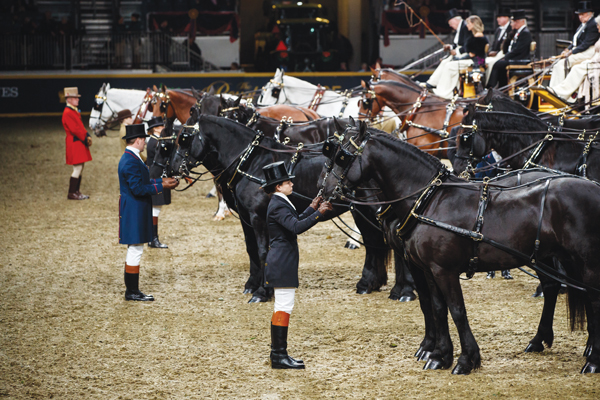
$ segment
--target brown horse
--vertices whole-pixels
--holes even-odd
[[[440,158],[446,158],[448,142],[442,139],[447,138],[451,127],[458,125],[462,119],[462,111],[464,104],[454,103],[428,92],[406,76],[391,70],[380,70],[374,70],[374,80],[369,84],[362,82],[363,86],[366,90],[363,98],[359,103],[361,117],[373,118],[386,106],[393,110],[400,118],[402,122],[401,131],[405,131],[408,142]],[[387,80],[377,80],[383,77]]]
[[[213,96],[218,99],[218,97],[208,93],[197,92],[194,90],[167,89],[164,85],[160,92],[154,85],[153,114],[157,116],[161,115],[167,120],[173,120],[176,118],[183,123],[189,118],[192,106],[199,104],[204,96]],[[292,119],[294,121],[309,121],[321,118],[316,112],[307,108],[287,105],[276,105],[257,109],[259,114],[279,120],[285,117],[286,120]],[[222,110],[219,107],[215,116]]]

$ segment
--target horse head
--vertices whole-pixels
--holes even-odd
[[[251,110],[240,104],[243,97],[240,96],[235,99],[229,99],[225,100],[222,96],[221,99],[221,109],[218,115],[244,124],[246,124],[253,114],[253,110]]]
[[[278,68],[275,73],[274,77],[262,88],[262,92],[258,100],[258,102],[261,106],[265,106],[278,104],[282,103],[280,100],[281,89],[284,83],[283,80],[283,71]]]
[[[105,121],[102,120],[102,115],[104,106],[106,102],[106,96],[107,92],[110,87],[109,83],[104,83],[98,92],[95,96],[95,100],[93,108],[91,111],[89,125],[92,130],[97,137],[106,136],[105,127]]]
[[[202,119],[202,115],[198,107],[194,105],[190,112],[190,117],[182,127],[174,143],[174,148],[170,149],[170,158],[168,164],[168,174],[178,174],[184,176],[188,176],[190,172],[190,164],[192,168],[200,164],[204,158],[206,149],[205,143],[202,139],[202,135],[200,125]]]
[[[463,176],[463,171],[471,175],[475,167],[486,154],[487,144],[485,139],[479,130],[480,128],[477,123],[477,105],[472,103],[465,107],[462,123],[457,131],[456,142],[456,154],[453,163],[454,172]]]
[[[318,184],[324,197],[331,199],[343,196],[352,191],[358,181],[361,177],[363,170],[362,163],[356,163],[355,160],[360,157],[365,147],[370,136],[366,122],[362,121],[358,121],[358,126],[352,126],[353,119],[349,125],[342,127],[338,120],[334,119],[336,130],[335,141],[326,141],[323,148],[323,154],[327,156],[330,162],[326,162],[321,173]]]
[[[372,120],[382,111],[383,105],[378,98],[374,88],[375,87],[361,79],[361,85],[363,88],[363,93],[362,98],[358,101],[359,109],[359,119],[363,120],[367,119]]]

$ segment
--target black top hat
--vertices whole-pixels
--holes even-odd
[[[593,2],[589,1],[580,1],[578,4],[578,10],[574,12],[577,14],[579,14],[588,12],[592,12],[593,10],[591,4]]]
[[[515,20],[526,19],[525,10],[521,9],[517,9],[519,10],[513,10],[512,13],[511,19]]]
[[[164,121],[162,117],[160,116],[156,116],[158,117],[153,117],[147,122],[148,126],[148,129],[151,129],[157,126],[164,126]]]
[[[275,185],[286,181],[290,180],[296,176],[288,174],[283,161],[273,163],[269,164],[263,167],[264,174],[266,179],[266,183],[261,187],[267,192],[273,192]]]
[[[511,15],[510,8],[506,7],[500,7],[500,8],[496,16],[498,17],[502,16],[511,17]]]
[[[126,140],[131,139],[142,137],[146,137],[150,136],[146,134],[146,130],[145,129],[144,124],[134,124],[132,125],[128,125],[124,128],[126,128],[126,133],[124,137],[122,139]]]
[[[446,21],[448,21],[453,18],[458,17],[462,17],[456,8],[451,8],[446,15]]]

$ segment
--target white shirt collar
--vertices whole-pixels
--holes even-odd
[[[274,195],[276,195],[284,199],[296,210],[295,206],[294,206],[286,195],[280,192],[274,192]]]
[[[131,151],[143,162],[143,161],[140,155],[140,150],[132,146],[128,146],[125,148]]]
[[[509,25],[510,25],[510,21],[505,24],[506,25],[500,26],[500,28],[502,32],[506,31]]]
[[[459,40],[460,31],[462,27],[464,20],[461,20],[461,21],[456,31],[456,33],[453,42],[456,44],[458,44]]]

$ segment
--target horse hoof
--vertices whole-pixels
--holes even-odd
[[[209,192],[206,196],[205,198],[213,198],[217,196],[215,196]]]
[[[247,288],[245,290],[244,288],[243,294],[251,294],[254,292],[251,289]]]
[[[543,352],[544,348],[543,344],[535,344],[530,342],[526,348],[525,351],[525,353],[539,352]]]
[[[426,361],[428,362],[432,353],[433,352],[427,351],[422,351],[418,358],[416,359],[419,361]],[[432,368],[435,369],[439,369],[437,368]]]
[[[423,347],[421,345],[417,351],[414,356],[415,358],[419,358],[420,356],[424,351]]]
[[[363,295],[364,294],[369,294],[368,290],[366,289],[357,289],[356,293],[359,294]]]
[[[592,346],[588,344],[585,349],[583,355],[585,357],[589,357],[592,353]]]
[[[581,374],[590,373],[600,373],[600,368],[595,364],[589,363],[591,362],[586,362],[581,371]]]
[[[425,365],[423,369],[426,370],[437,370],[444,369],[442,362],[441,362],[437,360],[429,359]]]
[[[452,371],[452,374],[455,375],[466,375],[470,374],[471,370],[471,369],[464,366],[458,363]]]
[[[224,217],[222,216],[216,215],[213,219],[213,221],[220,221],[224,220]]]
[[[227,216],[231,216],[231,214],[232,216],[231,211],[227,210],[225,210],[223,214],[224,214],[225,218]]]
[[[402,302],[408,302],[413,301],[417,298],[416,297],[413,293],[412,295],[404,295],[399,298],[399,301]]]
[[[247,302],[250,303],[255,303],[266,302],[268,301],[264,298],[259,296],[254,296]]]
[[[345,247],[346,248],[350,249],[351,250],[359,249],[358,248],[358,246],[350,242],[346,242]]]
[[[544,296],[544,295],[543,291],[537,291],[530,297],[535,298],[543,298]]]

